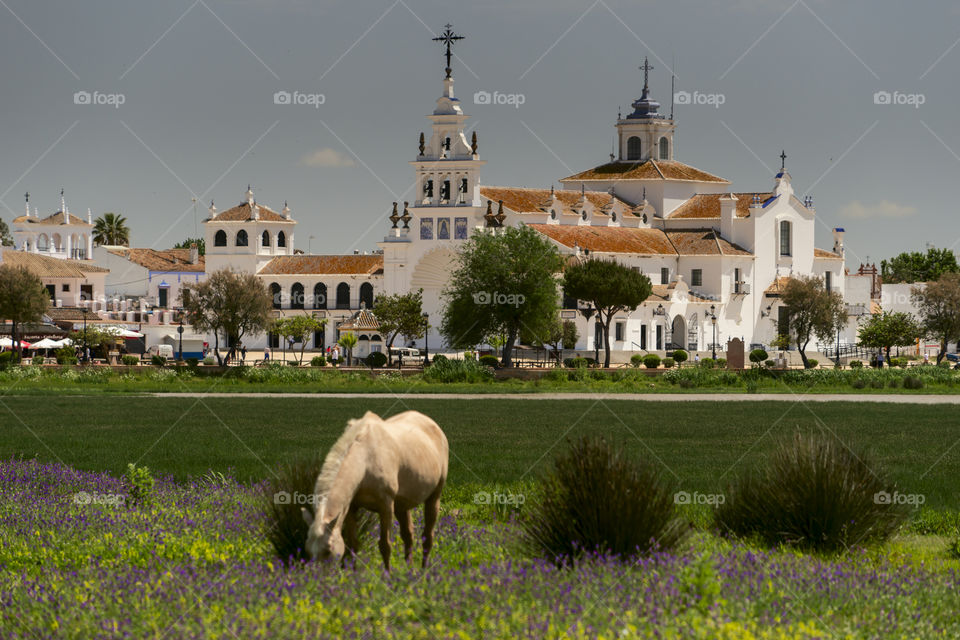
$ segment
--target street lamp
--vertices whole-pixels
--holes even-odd
[[[184,312],[181,308],[179,318],[179,325],[177,329],[179,337],[179,356],[178,360],[182,363],[183,361],[182,338],[184,332],[183,319]]]
[[[429,358],[429,315],[426,311],[422,315],[424,320],[425,328],[425,354],[423,364],[424,368],[430,365]]]
[[[589,327],[589,319],[594,315],[595,310],[591,304],[588,302],[586,306],[578,306],[578,310],[584,317],[587,322],[586,326]],[[595,330],[594,340],[595,344],[595,362],[599,360],[599,344],[596,337],[596,328]],[[599,312],[597,315],[597,325],[599,325]]]
[[[717,323],[717,319],[715,313],[715,305],[711,305],[710,310],[710,314],[713,330],[712,353],[712,359],[716,362],[716,347],[717,337],[716,333]]]
[[[87,361],[88,344],[87,339],[87,321],[88,309],[85,307],[82,308],[83,320],[83,347],[82,360],[85,364]]]

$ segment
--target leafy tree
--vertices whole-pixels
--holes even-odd
[[[270,331],[292,344],[301,343],[298,362],[302,365],[305,346],[312,334],[326,326],[328,320],[315,318],[307,315],[298,315],[275,320]]]
[[[343,334],[338,341],[338,344],[346,350],[347,360],[347,365],[351,367],[353,351],[358,342],[358,338],[356,334],[349,332]]]
[[[448,344],[456,348],[470,347],[480,343],[490,334],[501,333],[506,335],[501,363],[506,367],[512,366],[513,348],[522,330],[537,333],[555,318],[558,300],[555,275],[561,268],[562,260],[555,246],[543,236],[526,226],[499,229],[494,233],[478,233],[462,245],[448,285],[442,295],[445,302],[441,331]]]
[[[94,242],[100,245],[129,245],[129,237],[130,231],[126,224],[125,217],[111,212],[107,212],[100,216],[94,221],[93,238]]]
[[[200,257],[205,255],[205,238],[188,238],[174,245],[174,249],[189,249],[192,244],[196,243]]]
[[[39,322],[49,306],[50,294],[44,287],[40,278],[23,268],[0,264],[0,318],[8,320],[11,324],[11,338],[16,346],[18,359],[22,358],[22,345],[19,330],[23,324]]]
[[[378,294],[374,301],[375,315],[379,324],[381,333],[385,336],[388,358],[388,364],[392,364],[392,355],[391,348],[397,336],[402,335],[409,340],[420,339],[424,334],[425,324],[423,316],[422,297],[423,289],[405,294]]]
[[[938,280],[919,287],[913,287],[911,291],[911,299],[918,310],[920,323],[927,335],[936,338],[941,345],[936,360],[938,364],[945,358],[948,343],[960,341],[960,273],[943,273]]]
[[[960,271],[956,256],[950,249],[929,248],[926,254],[919,252],[904,252],[889,260],[881,260],[881,274],[884,283],[910,283],[935,281],[944,273],[955,273]]]
[[[263,333],[269,325],[272,309],[272,297],[261,280],[253,273],[238,273],[228,269],[222,269],[211,273],[205,281],[185,286],[181,298],[183,307],[190,323],[197,332],[214,334],[216,358],[221,366],[222,360],[219,350],[219,336],[222,334],[238,343],[244,335]]]
[[[846,322],[845,307],[842,297],[837,291],[826,291],[822,277],[812,276],[793,276],[784,288],[781,299],[788,311],[788,333],[780,328],[779,333],[790,336],[797,347],[805,368],[809,368],[809,362],[805,351],[814,334],[823,341],[828,341],[835,336],[838,320],[842,316]]]
[[[575,323],[555,317],[554,321],[544,326],[541,331],[535,334],[522,333],[522,341],[541,348],[549,347],[558,367],[562,365],[562,349],[567,348],[575,348],[575,344],[578,337]],[[567,347],[571,342],[573,346]]]
[[[120,338],[112,332],[106,331],[98,326],[88,323],[85,329],[81,329],[74,332],[70,336],[74,346],[80,346],[85,345],[90,347],[91,351],[99,347],[105,357],[109,352],[111,347],[117,343]]]
[[[0,219],[0,245],[5,246],[13,246],[14,242],[8,225],[4,220]]]
[[[565,295],[571,298],[590,302],[597,313],[603,336],[605,354],[603,367],[610,367],[610,327],[612,319],[617,313],[633,311],[652,293],[652,286],[648,277],[628,267],[611,260],[592,259],[567,267],[563,280],[563,290]]]
[[[883,349],[886,355],[886,361],[890,363],[890,351],[893,346],[906,346],[914,343],[922,333],[922,329],[916,321],[910,314],[903,312],[883,312],[874,315],[859,328],[859,342],[863,347]]]

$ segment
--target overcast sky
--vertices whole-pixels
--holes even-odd
[[[429,40],[449,21],[466,38],[456,46],[455,89],[478,132],[483,184],[539,187],[608,160],[618,106],[626,108],[641,93],[643,56],[650,56],[652,94],[669,110],[671,65],[677,74],[677,88],[702,103],[677,105],[676,159],[730,179],[735,190],[769,189],[783,147],[798,196],[813,195],[818,217],[818,246],[829,247],[832,226],[847,228],[848,267],[932,245],[957,249],[956,181],[960,172],[960,129],[957,125],[960,6],[950,1],[804,0],[727,0],[660,2],[628,0],[478,0],[462,3],[409,0],[167,0],[160,2],[85,0],[1,0],[0,5],[0,218],[22,213],[24,191],[43,214],[57,210],[62,186],[72,213],[115,211],[128,217],[133,246],[165,248],[194,233],[193,197],[200,199],[197,217],[201,221],[212,198],[221,210],[240,202],[249,181],[259,202],[279,210],[287,199],[297,221],[296,246],[318,252],[370,251],[386,232],[391,201],[409,198],[418,133],[426,128],[444,76],[441,46]],[[477,90],[521,95],[522,104],[473,104]],[[274,104],[277,91],[300,92],[306,104]]]

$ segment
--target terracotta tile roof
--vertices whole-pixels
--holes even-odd
[[[688,219],[713,218],[719,219],[721,215],[721,209],[720,198],[728,194],[697,194],[669,213],[667,218]],[[753,201],[754,195],[759,196],[761,203],[767,202],[774,194],[759,192],[750,192],[748,193],[733,193],[737,197],[736,210],[736,216],[740,218],[749,216],[749,208]]]
[[[18,216],[11,221],[17,223],[23,222],[46,225],[64,224],[64,213],[59,211],[44,218],[40,219],[34,216],[27,217],[26,215]],[[88,226],[92,227],[93,225],[74,215],[68,213],[68,224]]]
[[[728,241],[720,236],[712,229],[697,229],[693,230],[667,230],[666,234],[679,255],[728,255],[751,256],[750,252]]]
[[[676,255],[676,251],[662,230],[656,229],[613,227],[543,224],[529,224],[530,228],[568,247],[578,246],[585,250],[614,253],[629,253],[649,255]]]
[[[729,184],[729,181],[677,161],[662,161],[648,160],[641,162],[615,162],[607,163],[562,179],[561,181],[576,181],[599,180],[605,181],[616,180],[664,180],[721,183]]]
[[[108,273],[109,269],[96,266],[87,261],[59,259],[23,251],[7,250],[2,253],[2,263],[24,268],[40,277],[68,277],[85,278],[87,273],[94,273],[99,272]]]
[[[146,248],[136,248],[132,249],[123,249],[109,250],[110,253],[126,259],[152,271],[171,272],[205,272],[205,261],[203,256],[199,256],[197,264],[190,263],[190,249],[178,249],[158,250]]]
[[[49,307],[44,315],[49,318],[52,322],[80,322],[84,320],[83,310],[78,307]],[[87,320],[99,320],[98,314],[88,312]]]
[[[300,274],[323,275],[378,275],[383,273],[383,254],[359,255],[351,254],[349,255],[305,255],[279,256],[272,259],[259,271],[259,275],[296,275]]]
[[[787,285],[792,279],[788,276],[777,276],[774,280],[765,290],[765,295],[769,297],[776,297],[782,295]]]
[[[814,258],[832,259],[836,259],[840,260],[844,258],[835,252],[818,248],[814,248]]]
[[[481,187],[480,192],[482,196],[494,202],[503,201],[506,208],[518,213],[544,213],[544,203],[550,201],[551,190],[547,189],[491,187]],[[560,204],[561,211],[557,214],[574,214],[575,205],[581,198],[581,190],[566,190],[560,189],[553,192]],[[594,208],[598,209],[619,200],[629,210],[632,205],[605,192],[597,191],[586,191],[582,193]],[[548,213],[550,208],[545,208]]]
[[[248,202],[243,202],[236,206],[218,213],[214,216],[206,220],[206,222],[214,221],[219,222],[239,222],[246,221],[251,219],[251,207]],[[292,222],[279,213],[259,203],[255,203],[259,210],[259,219],[274,222]]]
[[[343,324],[339,325],[339,330],[351,330],[358,331],[367,330],[374,331],[379,329],[380,325],[373,312],[367,309],[360,309],[347,319]]]

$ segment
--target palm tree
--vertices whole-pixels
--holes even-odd
[[[345,333],[339,338],[338,344],[342,347],[344,347],[347,352],[347,366],[352,366],[352,359],[353,351],[359,341],[355,333]]]
[[[95,220],[93,241],[100,245],[128,245],[130,230],[126,225],[126,221],[125,217],[110,212],[106,212]]]

